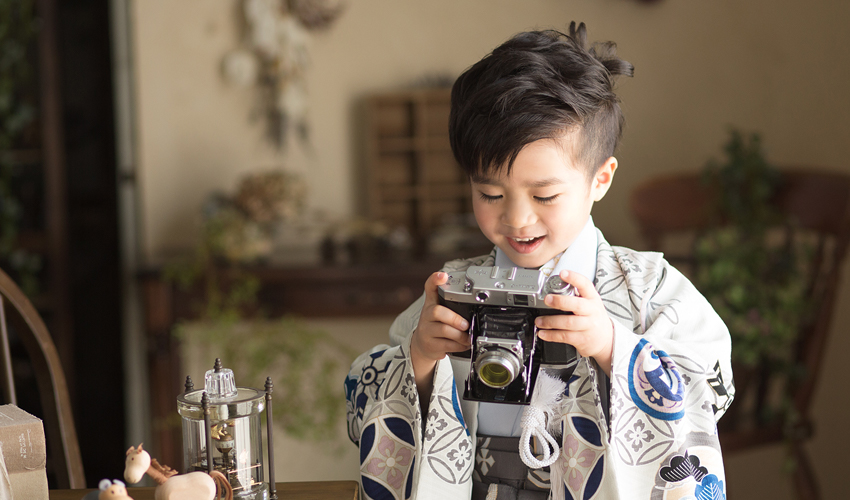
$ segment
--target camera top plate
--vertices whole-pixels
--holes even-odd
[[[545,304],[544,299],[548,294],[575,295],[575,288],[555,275],[548,277],[538,270],[514,267],[484,266],[471,266],[465,271],[450,272],[448,282],[438,287],[439,296],[445,301],[478,305],[506,306],[542,309],[553,309]]]

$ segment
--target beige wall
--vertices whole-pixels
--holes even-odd
[[[614,188],[594,212],[596,221],[612,242],[641,247],[625,203],[631,187],[649,175],[664,171],[700,168],[710,156],[718,156],[730,125],[762,133],[769,158],[778,163],[800,163],[850,171],[845,159],[850,153],[850,96],[847,91],[850,3],[835,0],[661,1],[649,5],[631,0],[349,0],[347,12],[329,32],[316,34],[311,42],[313,65],[309,74],[315,153],[308,156],[296,148],[280,154],[263,137],[262,123],[249,119],[255,102],[252,90],[228,86],[219,75],[221,57],[237,45],[236,0],[139,0],[133,3],[139,167],[145,255],[152,257],[166,250],[190,246],[196,233],[199,205],[210,189],[229,189],[243,172],[280,164],[305,174],[312,188],[311,205],[336,216],[351,214],[362,198],[355,188],[359,165],[357,99],[367,93],[402,87],[428,74],[456,75],[514,32],[537,27],[565,28],[572,19],[586,21],[591,40],[616,40],[622,56],[636,66],[636,78],[620,83],[628,125],[619,156],[621,165]],[[815,409],[819,414],[818,435],[811,449],[825,489],[837,495],[845,448],[850,447],[850,433],[841,415],[850,409],[843,355],[850,343],[836,327]],[[729,459],[731,488],[777,476],[777,468],[769,465],[749,479],[750,463],[778,463],[778,448],[765,455]],[[838,325],[850,321],[847,307],[850,291],[846,285],[839,304]],[[772,482],[775,493],[763,498],[780,498],[788,494],[782,482]]]

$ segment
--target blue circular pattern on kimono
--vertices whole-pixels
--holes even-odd
[[[631,356],[628,375],[628,384],[631,397],[636,406],[648,415],[661,420],[677,420],[682,418],[684,414],[684,384],[676,364],[667,353],[661,350],[654,350],[652,345],[645,339],[641,339],[635,348]]]

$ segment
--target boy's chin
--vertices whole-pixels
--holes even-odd
[[[539,268],[551,260],[555,256],[547,257],[541,255],[536,252],[531,254],[522,254],[517,252],[511,248],[506,249],[504,248],[500,248],[510,260],[516,265],[520,267],[532,269]]]

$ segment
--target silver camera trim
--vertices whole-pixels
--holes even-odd
[[[545,304],[544,299],[549,294],[572,296],[576,294],[575,288],[555,275],[547,277],[539,270],[519,268],[518,267],[504,268],[497,266],[471,266],[465,271],[450,272],[446,283],[438,287],[438,293],[445,301],[474,304],[544,309],[554,309]]]

